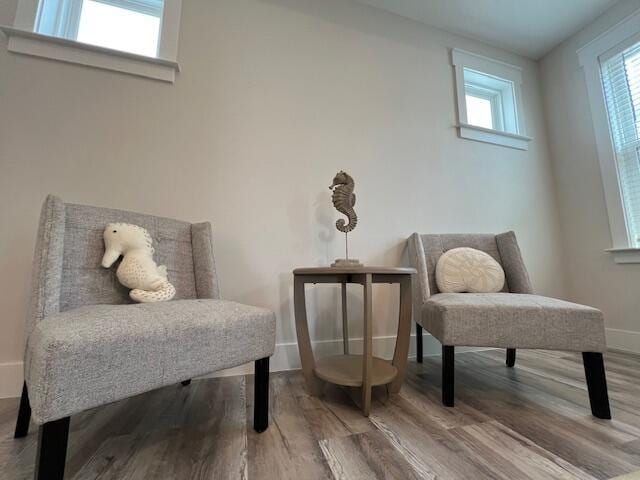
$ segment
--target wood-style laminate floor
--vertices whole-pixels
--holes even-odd
[[[504,367],[504,350],[458,354],[456,360],[456,408],[444,408],[440,401],[440,358],[425,358],[424,364],[410,363],[408,378],[400,394],[388,397],[383,387],[376,390],[370,418],[364,418],[345,390],[329,386],[323,399],[307,396],[300,371],[271,374],[270,428],[261,435],[252,431],[252,376],[197,380],[187,387],[172,386],[72,417],[66,475],[67,479],[363,479],[386,478],[409,479],[607,479],[640,470],[640,357],[612,352],[605,357],[614,420],[606,421],[591,418],[580,355],[534,351],[519,351],[515,369]],[[32,478],[37,430],[33,424],[28,438],[17,440],[12,438],[18,399],[0,400],[0,477],[4,480]]]

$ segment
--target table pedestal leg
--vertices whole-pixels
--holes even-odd
[[[314,372],[315,366],[315,362],[311,345],[308,327],[307,318],[305,292],[305,283],[303,279],[298,277],[294,277],[294,303],[296,330],[302,369],[306,384],[310,394],[316,396],[320,395],[322,391],[322,381],[316,377]]]
[[[341,300],[342,312],[343,332],[343,336],[344,354],[347,355],[349,354],[349,343],[348,326],[347,303],[347,284],[342,282],[341,287]]]
[[[410,276],[406,276],[400,280],[400,295],[399,318],[397,337],[393,360],[392,364],[397,368],[397,374],[395,378],[389,386],[389,393],[398,393],[406,374],[406,370],[410,340],[412,304],[412,285]]]
[[[362,407],[364,415],[369,416],[371,404],[372,376],[372,275],[368,273],[365,277],[364,290],[364,324],[363,347],[363,373],[362,396]]]

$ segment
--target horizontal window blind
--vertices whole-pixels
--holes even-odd
[[[602,80],[615,156],[621,194],[623,202],[628,233],[631,247],[640,247],[640,42],[601,62]]]

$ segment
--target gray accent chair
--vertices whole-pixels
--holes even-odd
[[[30,418],[40,425],[35,479],[63,479],[70,415],[179,382],[188,385],[191,378],[254,361],[256,366],[255,387],[254,428],[260,432],[267,428],[269,359],[275,348],[275,315],[271,311],[220,299],[212,246],[212,231],[209,223],[196,224],[130,212],[64,203],[61,199],[50,195],[45,200],[41,214],[33,267],[33,289],[28,318],[28,335],[24,367],[25,380],[15,434],[16,438],[27,436]],[[129,290],[118,283],[115,273],[117,264],[110,269],[101,268],[104,245],[102,236],[105,225],[114,222],[132,223],[146,228],[152,236],[157,263],[167,265],[169,279],[177,289],[175,299],[169,302],[134,304],[128,295]]]
[[[507,349],[506,363],[508,367],[514,367],[517,348],[573,351],[582,353],[592,413],[596,418],[611,419],[602,352],[606,350],[604,324],[602,312],[594,308],[534,294],[514,232],[498,234],[413,234],[408,240],[409,258],[418,273],[414,288],[414,318],[416,322],[417,361],[422,363],[422,331],[423,327],[442,343],[442,389],[443,403],[447,406],[454,406],[454,378],[455,346],[497,347]],[[435,271],[438,260],[444,252],[457,247],[469,247],[486,252],[501,265],[505,273],[505,285],[501,293],[440,293],[435,278]]]

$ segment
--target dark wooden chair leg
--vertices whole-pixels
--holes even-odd
[[[455,346],[448,346],[442,345],[442,400],[444,405],[448,407],[454,407],[454,386],[455,354]]]
[[[259,433],[264,432],[268,427],[269,388],[269,356],[255,361],[254,390],[254,430]]]
[[[603,357],[602,353],[592,352],[583,352],[583,361],[591,408],[593,416],[603,419],[611,419],[611,416]]]
[[[25,437],[28,433],[30,422],[31,414],[31,410],[26,382],[24,382],[21,396],[18,415],[15,429],[14,438],[20,438]]]
[[[507,367],[514,367],[516,358],[516,349],[508,348],[506,352],[506,363]]]
[[[191,379],[187,379],[189,380],[182,381],[181,384],[182,386],[186,386],[190,385],[191,381]]]
[[[416,323],[416,351],[417,349],[416,359],[418,363],[423,363],[423,339],[422,326]]]
[[[65,467],[70,418],[66,417],[59,420],[45,423],[40,427],[39,432],[34,480],[63,480]]]

